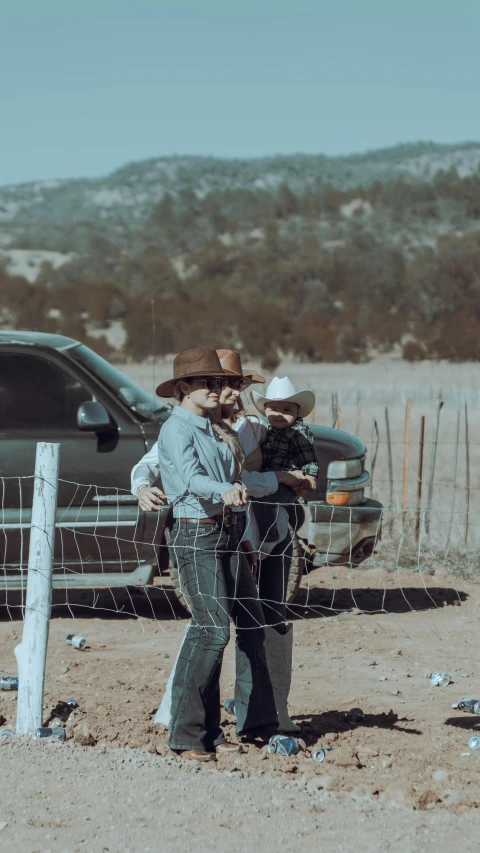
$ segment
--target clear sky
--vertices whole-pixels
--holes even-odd
[[[208,154],[229,157],[298,152],[340,154],[422,139],[448,142],[480,139],[480,0],[256,0],[41,0],[16,0],[1,12],[0,83],[0,184],[66,177],[100,176],[128,162],[168,154]]]

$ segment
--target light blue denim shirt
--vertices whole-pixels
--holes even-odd
[[[158,441],[159,461],[163,489],[169,502],[174,504],[174,517],[211,517],[222,512],[225,506],[221,500],[222,495],[232,487],[235,470],[235,464],[233,456],[227,445],[216,436],[210,420],[196,415],[177,405],[161,430]]]

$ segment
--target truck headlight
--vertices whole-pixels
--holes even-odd
[[[327,503],[333,506],[357,506],[363,502],[364,495],[364,491],[370,480],[369,472],[362,470],[362,460],[356,460],[348,460],[330,463],[327,472],[327,480],[326,499]]]

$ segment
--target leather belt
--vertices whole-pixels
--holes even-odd
[[[236,514],[232,513],[226,514],[217,514],[216,516],[205,518],[189,518],[179,517],[174,520],[184,523],[206,525],[211,525],[220,524],[221,526],[228,527],[235,526],[237,522]]]

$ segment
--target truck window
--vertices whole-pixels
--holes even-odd
[[[77,412],[80,404],[92,398],[91,393],[77,380],[56,364],[44,357],[30,353],[0,353],[0,430],[43,428],[77,429]]]

